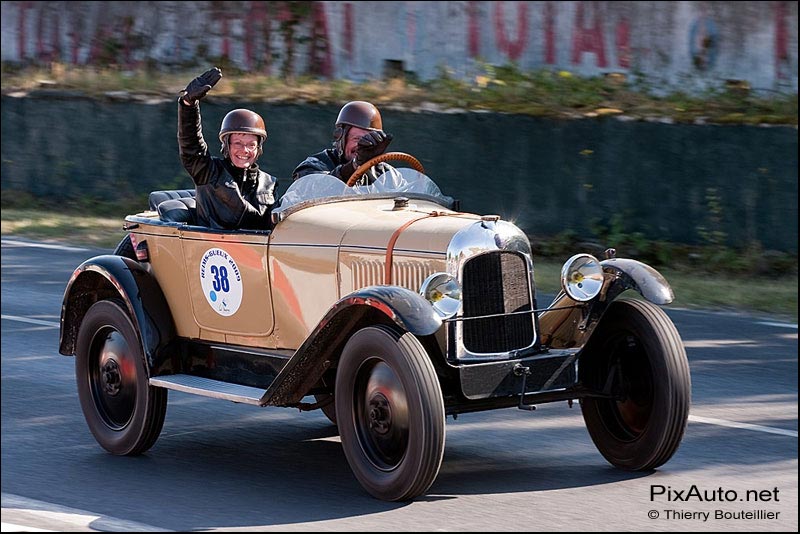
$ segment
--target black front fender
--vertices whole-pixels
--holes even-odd
[[[619,285],[619,289],[614,289],[613,293],[618,294],[627,289],[631,288],[637,291],[648,300],[658,305],[665,305],[671,303],[674,299],[674,293],[666,279],[655,268],[636,260],[625,258],[614,258],[601,261],[600,263],[606,273],[613,273],[616,277],[614,284]]]
[[[583,346],[588,340],[610,303],[626,290],[632,289],[638,292],[647,300],[658,305],[665,305],[674,301],[674,293],[666,279],[656,270],[648,265],[633,259],[621,258],[612,258],[600,261],[605,277],[605,288],[599,296],[588,302],[583,303],[572,300],[562,289],[556,296],[547,309],[539,315],[539,322],[544,343],[553,348],[567,348]]]
[[[112,255],[103,255],[88,259],[75,269],[66,287],[62,304],[59,352],[64,355],[75,355],[77,336],[82,320],[91,305],[100,300],[118,298],[124,301],[129,315],[140,338],[148,367],[152,369],[157,363],[159,351],[171,340],[175,337],[175,328],[167,302],[157,281],[137,262],[128,258]]]
[[[329,367],[334,365],[344,345],[351,335],[361,328],[375,324],[394,324],[404,331],[422,337],[434,334],[442,325],[442,321],[428,301],[416,293],[404,288],[393,286],[370,286],[358,290],[340,299],[327,313],[275,379],[262,398],[261,405],[290,405],[298,403],[318,381]]]
[[[442,325],[442,321],[429,302],[417,293],[401,287],[393,286],[370,286],[358,290],[341,299],[329,311],[325,318],[332,316],[351,306],[365,305],[380,311],[393,321],[404,330],[416,335],[423,336],[434,334]],[[324,318],[319,324],[325,323]]]

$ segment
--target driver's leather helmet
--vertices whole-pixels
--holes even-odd
[[[230,134],[235,133],[253,134],[259,137],[259,145],[257,158],[261,156],[263,151],[263,143],[267,137],[264,119],[259,114],[247,109],[235,109],[226,114],[222,122],[219,137],[222,144],[221,151],[224,157],[229,157],[229,148],[228,143]]]
[[[371,103],[364,101],[351,101],[342,107],[337,118],[333,135],[333,140],[334,148],[340,157],[343,153],[347,133],[352,126],[371,131],[382,130],[382,120],[379,110]]]

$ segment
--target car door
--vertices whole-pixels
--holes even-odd
[[[268,267],[268,245],[269,231],[204,231],[190,227],[181,231],[181,238],[187,284],[194,318],[200,330],[200,339],[253,346],[272,346],[268,339],[274,327],[274,321]]]

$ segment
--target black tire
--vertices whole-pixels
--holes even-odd
[[[137,260],[131,239],[130,234],[126,234],[114,250],[113,255],[121,256],[126,257],[133,260]]]
[[[592,389],[609,391],[620,399],[585,397],[581,403],[583,416],[589,433],[598,450],[612,465],[626,470],[639,471],[655,469],[670,459],[676,451],[682,439],[687,422],[691,399],[691,383],[688,362],[682,341],[673,323],[660,308],[646,301],[622,299],[612,302],[592,336],[586,351],[581,357],[580,369],[582,381]]]
[[[76,377],[80,402],[87,424],[98,443],[108,451],[116,455],[139,455],[153,446],[161,431],[166,414],[167,390],[150,386],[140,343],[134,327],[124,308],[124,303],[116,299],[99,301],[90,307],[81,324],[77,340],[76,363]]]
[[[335,408],[335,399],[333,399],[333,395],[325,393],[320,394],[315,394],[315,401],[319,403],[326,402],[330,399],[331,401],[327,404],[319,408],[333,425],[337,425],[336,413]]]
[[[445,417],[443,399],[437,376],[427,353],[415,337],[384,326],[374,326],[361,329],[353,335],[344,348],[336,376],[336,413],[343,449],[352,470],[363,487],[374,497],[388,501],[409,500],[424,493],[432,484],[440,469],[445,443]]]

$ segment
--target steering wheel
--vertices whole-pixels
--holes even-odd
[[[406,153],[398,152],[389,152],[377,156],[365,162],[356,169],[351,176],[346,185],[351,187],[373,166],[383,162],[392,160],[403,161],[409,163],[413,169],[421,173],[424,173],[424,168],[420,162],[414,157]]]

